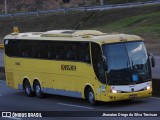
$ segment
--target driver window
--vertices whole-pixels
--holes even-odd
[[[101,48],[100,45],[96,44],[97,43],[93,43],[91,44],[92,58],[92,62],[94,70],[95,73],[97,77],[101,83],[106,83],[105,75],[104,64],[102,56]]]

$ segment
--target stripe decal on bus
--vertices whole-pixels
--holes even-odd
[[[50,88],[44,88],[43,91],[45,93],[58,95],[69,96],[71,97],[82,98],[82,93],[80,92],[71,91],[65,90],[56,89]]]

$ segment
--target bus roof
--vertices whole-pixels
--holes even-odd
[[[27,40],[47,40],[64,41],[90,41],[95,42],[101,44],[111,43],[124,42],[131,41],[135,41],[144,40],[140,37],[135,35],[122,34],[116,33],[111,34],[103,33],[99,31],[95,30],[50,30],[52,31],[40,32],[33,32],[19,33],[15,32],[10,34],[4,37],[6,38],[3,39],[13,39],[22,40],[20,39]]]

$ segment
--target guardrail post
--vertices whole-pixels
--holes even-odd
[[[66,13],[67,9],[66,11],[66,6],[64,9],[64,13]]]
[[[37,11],[37,18],[39,15],[39,11]]]
[[[112,6],[112,10],[115,6],[115,5],[114,3]]]
[[[102,0],[100,0],[100,5],[103,6],[104,5],[104,1]]]
[[[13,18],[14,14],[11,14],[11,21]]]

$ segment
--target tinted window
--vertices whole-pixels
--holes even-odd
[[[29,58],[49,59],[60,60],[77,61],[81,61],[90,63],[90,52],[89,43],[83,42],[65,42],[47,41],[33,41],[21,40],[17,41],[13,40],[5,40],[5,50],[7,55],[10,56],[22,57]]]
[[[16,56],[16,41],[12,40],[6,40],[4,41],[5,49],[5,53],[9,56]]]
[[[106,64],[108,67],[107,75],[108,79],[108,84],[117,84],[121,85],[141,83],[145,81],[149,81],[151,77],[151,73],[150,69],[149,58],[148,58],[145,46],[143,42],[131,42],[127,43],[122,43],[103,45],[103,52],[106,59]]]
[[[31,51],[31,57],[34,58],[41,58],[42,54],[41,56],[41,42],[39,41],[32,41],[31,44],[31,49],[32,53]]]
[[[103,62],[101,49],[100,45],[96,44],[97,43],[93,43],[91,44],[92,48],[91,46],[92,56],[93,67],[95,72],[95,73],[97,77],[100,82],[105,84],[106,83],[105,72]]]
[[[32,53],[32,51],[31,42],[29,41],[17,41],[17,45],[18,55],[20,57],[27,57],[25,58],[30,57],[31,57]]]
[[[46,59],[53,59],[54,57],[54,53],[53,55],[54,51],[54,44],[51,42],[41,42],[41,46],[40,44],[41,50],[41,58]]]
[[[78,50],[78,55],[79,61],[82,61],[90,63],[90,54],[89,43],[79,43]]]

